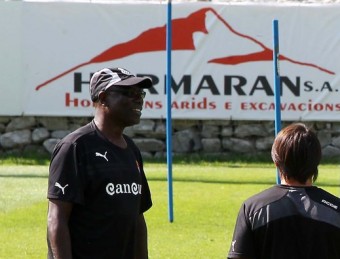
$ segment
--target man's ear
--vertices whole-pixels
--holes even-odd
[[[106,96],[105,91],[104,93],[103,91],[99,93],[98,96],[98,102],[99,100],[100,105],[105,106],[106,106]]]

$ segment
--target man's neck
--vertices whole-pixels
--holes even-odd
[[[297,181],[294,179],[287,179],[281,178],[281,184],[283,185],[292,186],[303,187],[312,186],[313,184],[313,182],[311,178],[306,181],[306,183],[301,183]]]
[[[103,122],[105,121],[101,120],[96,120],[98,119],[94,118],[94,122],[101,133],[102,135],[112,143],[122,148],[126,148],[127,146],[127,144],[123,136],[123,131],[121,128],[115,127],[108,127],[108,125]]]

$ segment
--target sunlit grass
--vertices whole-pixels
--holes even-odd
[[[216,258],[225,258],[229,245],[237,213],[242,201],[251,195],[275,184],[276,171],[271,163],[252,163],[207,161],[195,162],[183,162],[174,163],[172,172],[173,180],[174,223],[169,223],[167,167],[165,163],[145,162],[145,170],[152,193],[153,207],[145,215],[147,221],[149,234],[149,253],[151,259]],[[46,197],[47,185],[48,165],[27,165],[8,164],[0,166],[0,258],[21,258],[46,258],[46,224],[47,202]],[[338,165],[332,164],[320,166],[317,185],[340,197],[340,171]]]

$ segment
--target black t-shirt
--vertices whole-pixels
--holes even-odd
[[[50,168],[48,191],[48,198],[61,200],[73,203],[73,207],[70,218],[69,225],[72,247],[73,258],[133,258],[134,249],[136,220],[139,215],[149,209],[152,205],[150,192],[143,168],[142,158],[139,150],[130,138],[124,135],[128,147],[123,149],[113,144],[100,134],[93,121],[64,138],[57,144],[53,153]]]
[[[239,212],[229,253],[227,258],[274,259],[340,259],[340,199],[315,186],[302,188],[278,185],[264,191],[246,200],[242,206]]]

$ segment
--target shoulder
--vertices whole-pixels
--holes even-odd
[[[269,188],[254,195],[247,199],[244,203],[245,207],[252,211],[256,211],[262,208],[263,207],[275,202],[279,200],[283,197],[285,196],[288,191],[288,190],[278,185]]]
[[[309,197],[316,202],[320,203],[335,210],[340,213],[340,198],[339,198],[328,192],[320,188],[316,187],[309,187],[311,188],[306,188],[306,192]]]
[[[61,147],[68,147],[76,145],[87,139],[92,135],[95,135],[95,127],[94,127],[92,122],[89,123],[77,129],[66,136],[57,143],[55,147],[54,152],[58,151]]]
[[[313,187],[306,188],[306,192],[310,195],[318,196],[323,197],[325,197],[334,200],[336,202],[340,202],[340,198],[339,198],[323,189],[315,186],[311,186]]]
[[[89,123],[77,129],[66,136],[62,141],[67,142],[75,142],[84,137],[85,136],[87,136],[96,131],[94,126],[92,122]]]
[[[264,204],[269,203],[273,201],[277,200],[281,198],[287,193],[287,189],[280,187],[282,186],[276,185],[275,185],[256,194],[252,196],[246,200],[246,203],[260,202]]]

